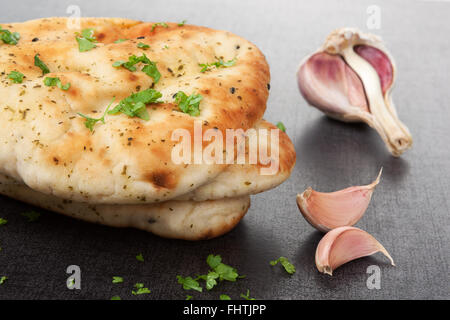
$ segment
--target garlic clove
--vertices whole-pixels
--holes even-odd
[[[376,130],[382,138],[390,152],[395,156],[399,156],[412,145],[412,138],[408,129],[399,119],[394,105],[391,98],[391,90],[395,80],[396,68],[393,58],[382,44],[379,38],[370,34],[365,34],[355,29],[347,28],[342,28],[331,33],[321,48],[302,62],[297,73],[297,80],[300,91],[308,102],[331,117],[344,121],[363,121]]]
[[[345,226],[337,228],[330,231],[322,238],[317,247],[315,257],[315,262],[319,272],[325,273],[331,275],[333,271],[342,265],[350,261],[363,257],[372,255],[378,252],[382,253],[390,260],[391,264],[395,266],[393,259],[384,247],[372,236],[368,233],[358,228]]]
[[[376,179],[371,184],[363,186],[355,186],[329,193],[318,192],[309,187],[302,193],[297,195],[297,205],[304,218],[315,228],[323,232],[327,232],[332,229],[344,226],[352,226],[357,223],[364,214],[370,202],[374,190],[380,180],[382,169],[381,169]]]
[[[386,94],[387,90],[391,88],[394,78],[394,73],[392,65],[388,56],[380,50],[376,48],[366,45],[358,45],[354,47],[355,52],[370,63],[370,64],[375,70],[380,78],[380,82],[383,94]]]
[[[300,91],[307,101],[322,111],[333,117],[346,121],[352,121],[352,119],[345,119],[347,108],[358,107],[362,111],[369,112],[364,91],[363,85],[357,74],[349,67],[346,64],[342,57],[322,52],[318,52],[310,57],[306,63],[302,64],[298,73],[298,82]],[[345,118],[340,119],[341,115]]]

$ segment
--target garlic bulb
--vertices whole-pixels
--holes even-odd
[[[357,223],[364,214],[370,202],[374,189],[379,182],[382,171],[381,169],[375,181],[368,185],[362,186],[355,186],[329,193],[318,192],[309,187],[302,193],[297,195],[297,204],[301,213],[308,222],[314,227],[320,231],[325,232],[338,227],[347,226],[352,226]]]
[[[395,266],[393,259],[384,247],[372,236],[366,232],[358,228],[352,227],[340,227],[330,231],[322,238],[317,247],[315,257],[315,262],[317,267],[320,272],[331,275],[334,270],[340,266],[352,260],[371,255],[380,252],[382,253],[390,260],[391,264]]]
[[[319,109],[329,116],[347,122],[361,121],[366,123],[377,131],[385,143],[390,152],[395,156],[399,156],[412,145],[412,138],[408,129],[398,118],[391,96],[391,91],[396,75],[396,67],[393,59],[381,42],[380,38],[374,35],[366,34],[351,28],[343,28],[332,32],[318,51],[304,59],[297,72],[297,80],[300,91],[304,98],[313,106]]]

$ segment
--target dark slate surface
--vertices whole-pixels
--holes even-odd
[[[133,299],[131,288],[135,282],[144,282],[153,292],[137,299],[184,299],[187,293],[198,299],[217,299],[222,292],[236,298],[248,288],[255,298],[276,299],[418,299],[449,298],[449,192],[450,155],[449,148],[450,92],[448,88],[450,64],[449,19],[450,3],[443,1],[377,1],[381,9],[381,28],[375,32],[383,37],[397,61],[399,77],[393,95],[401,118],[409,127],[414,137],[414,147],[400,159],[390,157],[376,133],[365,125],[348,125],[327,119],[315,109],[308,107],[298,92],[294,75],[299,61],[318,46],[332,29],[343,26],[355,26],[367,31],[367,7],[374,1],[206,1],[60,1],[41,1],[21,0],[2,3],[1,22],[11,22],[49,16],[65,16],[68,5],[79,5],[83,16],[115,16],[154,21],[182,21],[231,31],[256,43],[267,56],[272,72],[272,89],[265,118],[274,122],[283,120],[296,148],[298,161],[291,178],[277,189],[254,197],[249,213],[236,229],[219,239],[194,243],[162,239],[144,232],[128,229],[116,229],[83,223],[46,211],[37,223],[27,223],[20,213],[32,208],[1,196],[0,216],[9,220],[8,225],[0,227],[0,274],[10,278],[0,287],[0,299],[107,299],[117,294],[126,299]],[[332,278],[318,273],[314,265],[314,252],[321,235],[310,227],[299,214],[294,196],[310,185],[321,191],[331,191],[352,185],[370,183],[382,165],[384,169],[383,178],[364,217],[357,225],[373,234],[391,253],[398,265],[392,268],[381,254],[351,262],[337,270]],[[222,283],[219,288],[202,294],[186,292],[177,284],[176,275],[190,275],[207,270],[205,260],[209,253],[221,254],[226,261],[248,277],[235,283]],[[82,272],[82,289],[70,291],[65,286],[67,265],[80,265]],[[268,261],[282,255],[288,257],[297,266],[297,273],[290,277],[279,269],[270,267]],[[366,268],[374,264],[381,268],[381,290],[368,290]],[[116,275],[124,276],[126,283],[113,285],[110,278]],[[143,264],[135,260],[135,255],[142,252],[146,260]]]

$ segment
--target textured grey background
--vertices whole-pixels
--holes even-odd
[[[196,243],[161,239],[140,231],[102,227],[73,220],[56,214],[45,212],[39,222],[30,224],[19,214],[31,207],[0,196],[0,216],[9,220],[8,225],[0,227],[0,275],[7,275],[10,279],[0,286],[0,299],[107,299],[116,294],[127,300],[136,298],[129,293],[135,282],[144,282],[153,292],[137,299],[184,299],[187,293],[197,298],[217,299],[221,292],[236,298],[248,288],[254,297],[269,299],[449,299],[449,192],[450,154],[449,121],[450,21],[450,3],[446,1],[223,1],[198,0],[192,1],[39,1],[16,1],[2,1],[1,22],[12,22],[51,16],[65,16],[69,4],[79,5],[84,16],[113,16],[155,21],[180,21],[187,18],[189,23],[229,30],[254,42],[265,54],[271,66],[272,88],[265,118],[274,122],[283,121],[296,148],[298,160],[291,178],[277,189],[253,197],[251,209],[238,228],[218,239]],[[367,7],[373,3],[381,7],[381,29],[374,32],[382,36],[397,61],[398,77],[394,97],[401,119],[409,126],[414,138],[414,147],[399,160],[391,157],[376,133],[365,125],[348,125],[327,119],[315,109],[308,107],[298,92],[294,75],[299,61],[319,46],[330,31],[340,26],[357,26],[366,32]],[[370,183],[382,165],[384,169],[383,178],[364,217],[357,225],[371,233],[390,251],[398,266],[392,268],[380,254],[352,262],[338,269],[333,277],[319,274],[314,265],[314,252],[321,235],[310,227],[299,214],[294,196],[310,185],[321,191],[331,191],[352,185]],[[224,283],[214,290],[202,294],[186,292],[177,284],[176,275],[193,275],[207,270],[205,260],[209,253],[221,254],[226,261],[248,277],[235,283]],[[82,291],[70,291],[65,286],[65,268],[72,263],[82,268]],[[382,272],[381,290],[368,290],[366,286],[366,268],[373,264],[379,265]],[[268,261],[282,255],[287,257],[297,266],[297,273],[290,277],[279,269],[270,267]],[[113,285],[110,278],[115,275],[124,276],[125,284]],[[142,251],[146,263],[139,263],[134,256]]]

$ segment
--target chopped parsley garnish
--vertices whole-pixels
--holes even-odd
[[[149,77],[153,78],[154,83],[156,84],[159,80],[161,76],[161,75],[156,66],[156,63],[151,61],[149,61],[151,62],[143,67],[142,72],[146,73]]]
[[[205,280],[207,290],[211,290],[216,284],[217,286],[217,280],[215,280],[219,278],[219,276],[216,272],[212,271],[209,271],[207,275],[200,275],[196,278],[199,279]]]
[[[8,220],[1,218],[0,219],[0,226],[3,225],[7,224]]]
[[[131,71],[136,71],[136,67],[134,65],[140,62],[141,62],[139,58],[134,55],[132,55],[132,56],[128,58],[128,61],[120,60],[118,60],[113,63],[113,67],[116,68],[123,67]],[[141,58],[143,57],[138,57]]]
[[[90,28],[86,28],[88,29],[83,29],[81,33],[81,37],[82,37],[92,42],[96,42],[96,37],[94,35],[94,29]]]
[[[7,276],[4,276],[0,277],[0,285],[4,283],[8,278]]]
[[[192,116],[197,116],[201,113],[199,107],[200,103],[203,98],[203,96],[199,94],[192,94],[188,97],[183,91],[179,91],[175,96],[175,101],[178,106],[182,112],[186,113]]]
[[[137,47],[145,50],[149,48],[150,48],[150,46],[144,43],[140,42],[137,44]]]
[[[17,71],[11,71],[8,76],[8,78],[12,80],[15,83],[21,83],[23,82],[24,74],[21,73]]]
[[[222,263],[222,259],[220,255],[216,255],[210,254],[207,258],[206,262],[211,269],[207,274],[203,275],[199,275],[195,278],[178,276],[177,275],[178,283],[183,285],[183,289],[188,290],[195,290],[202,293],[202,288],[198,280],[204,280],[206,285],[206,289],[210,290],[214,287],[220,282],[225,280],[233,282],[242,277],[238,275],[237,270],[228,265]]]
[[[146,106],[147,104],[156,103],[162,103],[158,99],[162,97],[161,93],[153,89],[147,89],[134,94],[133,94],[119,102],[119,103],[115,108],[108,112],[108,114],[112,114],[123,113],[131,117],[136,117],[140,118],[144,120],[149,120],[149,115]]]
[[[242,293],[241,292],[240,297],[244,298],[246,300],[256,300],[255,298],[251,298],[250,296],[250,292],[248,289],[245,295]]]
[[[195,279],[197,280],[201,279],[205,281],[207,290],[210,290],[220,282],[224,280],[235,282],[238,277],[239,279],[239,273],[238,275],[237,270],[226,264],[222,263],[222,259],[220,255],[213,256],[215,255],[210,254],[207,258],[207,263],[211,269],[206,275],[200,275]]]
[[[48,73],[50,73],[50,71],[49,69],[41,59],[40,61],[39,54],[36,54],[34,57],[34,65],[38,67],[42,70],[43,74],[44,75]]]
[[[80,34],[76,32],[76,40],[78,43],[80,52],[85,52],[90,50],[96,47],[95,42],[97,42],[96,38],[94,35],[94,30],[90,28],[86,29],[83,29],[80,36]]]
[[[129,39],[119,39],[115,41],[113,42],[115,43],[121,43],[126,41]]]
[[[225,280],[235,282],[239,275],[236,269],[232,267],[221,262],[222,260],[220,255],[215,256],[211,254],[207,257],[207,262],[208,264],[218,276],[219,281],[221,281]]]
[[[138,261],[143,262],[144,262],[144,258],[142,254],[143,253],[141,253],[137,255],[136,258]]]
[[[221,294],[220,296],[220,300],[231,300],[231,299],[228,295],[224,294]]]
[[[141,63],[145,64],[141,71],[145,73],[152,78],[155,84],[159,81],[161,75],[156,66],[156,63],[152,61],[144,54],[139,57],[135,55],[130,56],[127,61],[120,60],[113,63],[112,66],[117,68],[119,67],[123,67],[127,69],[132,72],[136,71],[137,69],[135,66],[136,64]]]
[[[167,23],[163,22],[158,22],[160,23],[155,23],[152,25],[151,32],[153,32],[154,31],[156,27],[160,26],[165,28],[169,28],[168,27]]]
[[[113,276],[112,284],[113,283],[123,283],[123,278],[118,276]]]
[[[111,297],[110,301],[111,300],[121,300],[120,296],[116,296],[118,295]]]
[[[60,89],[66,91],[70,88],[71,84],[69,83],[67,83],[64,85],[63,86],[61,80],[57,77],[46,77],[44,80],[44,84],[47,86],[51,87],[56,86]]]
[[[184,26],[187,21],[188,20],[185,20],[181,21],[179,24],[178,22],[178,26],[181,26],[179,27]]]
[[[275,266],[279,261],[284,268],[286,272],[290,274],[294,274],[296,271],[295,266],[289,262],[287,258],[285,257],[281,257],[276,260],[270,261],[270,265]]]
[[[107,107],[102,117],[97,119],[96,119],[79,113],[77,114],[86,119],[85,123],[84,123],[86,127],[87,128],[91,131],[93,131],[95,125],[98,121],[102,121],[100,122],[105,123],[105,116],[107,113],[115,98],[113,98],[109,105]]]
[[[136,291],[132,290],[132,294],[134,295],[138,295],[151,293],[151,291],[147,288],[145,287],[143,283],[137,283],[133,286],[137,289]]]
[[[186,299],[184,300],[192,300],[193,298],[194,297],[190,295],[186,295]]]
[[[28,211],[30,212],[25,212],[21,213],[21,215],[27,218],[28,218],[28,222],[34,222],[38,220],[41,215],[40,213],[33,211]]]
[[[18,42],[20,38],[20,34],[17,32],[10,32],[9,30],[3,29],[0,25],[0,38],[3,42],[7,44],[16,45]]]
[[[213,67],[215,66],[218,69],[222,67],[222,68],[234,66],[236,62],[236,58],[233,58],[233,59],[226,62],[222,59],[215,58],[218,60],[216,62],[200,64],[198,65],[203,68],[199,71],[203,73],[209,70]]]
[[[185,277],[185,278],[179,275],[177,276],[178,282],[178,283],[183,285],[183,289],[186,290],[194,290],[200,292],[202,292],[202,287],[200,287],[199,282],[191,277]]]
[[[278,122],[276,125],[281,131],[286,132],[286,128],[284,124],[282,122]]]

